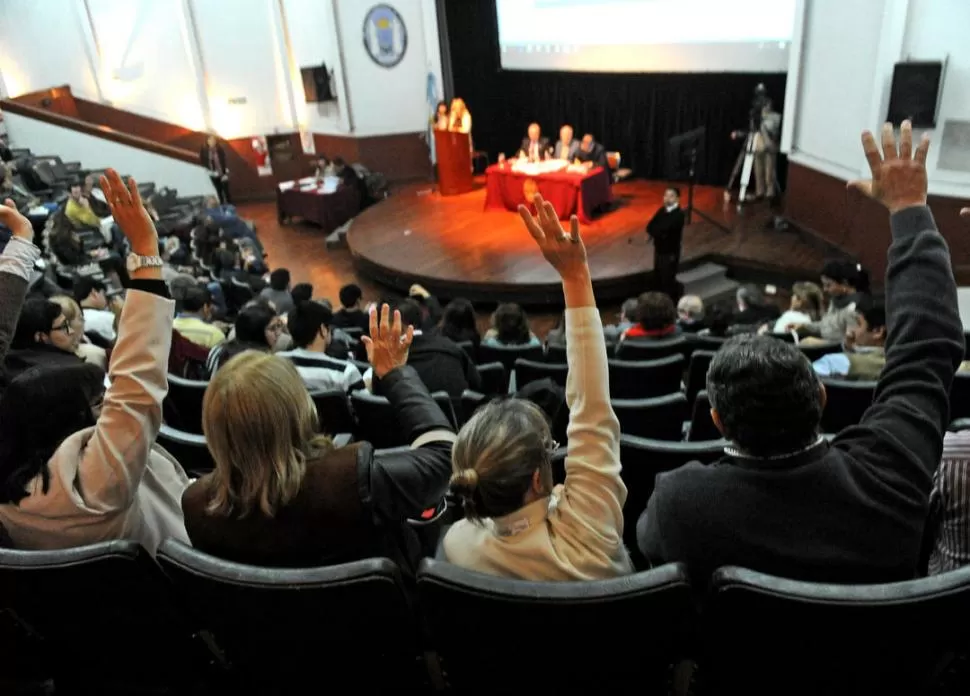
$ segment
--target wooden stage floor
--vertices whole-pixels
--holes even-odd
[[[554,270],[542,259],[515,212],[484,210],[485,188],[480,179],[475,191],[460,196],[441,197],[426,184],[405,186],[386,200],[365,211],[354,220],[346,237],[358,273],[404,293],[412,283],[422,283],[432,292],[443,297],[463,296],[475,302],[496,302],[511,298],[525,305],[561,304],[561,290]],[[749,206],[740,214],[732,203],[725,206],[720,187],[695,187],[695,207],[727,229],[697,217],[685,230],[681,271],[711,261],[725,265],[739,278],[747,272],[781,278],[815,278],[827,255],[825,248],[792,232],[765,229],[772,216],[764,204]],[[643,229],[662,201],[665,182],[629,181],[614,185],[614,207],[582,228],[597,295],[604,299],[622,299],[639,293],[648,285],[653,267],[653,252]]]

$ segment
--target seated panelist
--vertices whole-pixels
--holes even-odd
[[[580,144],[575,157],[576,162],[583,165],[588,170],[597,167],[601,167],[608,169],[609,165],[606,151],[603,145],[595,141],[594,137],[590,134],[585,134]]]
[[[528,133],[527,137],[523,139],[518,156],[520,159],[526,159],[531,162],[538,162],[547,159],[551,152],[548,138],[542,137],[540,125],[536,123],[531,123],[528,128]]]
[[[572,126],[567,124],[562,126],[560,133],[560,138],[554,147],[553,158],[559,160],[563,160],[567,162],[572,162],[575,160],[580,147],[579,141],[574,138],[574,132]]]

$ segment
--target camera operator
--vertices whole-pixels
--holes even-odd
[[[776,195],[776,166],[780,140],[781,114],[776,111],[764,85],[760,83],[755,90],[749,120],[749,134],[739,130],[731,134],[733,139],[749,135],[753,136],[752,148],[756,183],[756,197],[774,199]]]

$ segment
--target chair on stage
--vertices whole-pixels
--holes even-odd
[[[608,165],[612,175],[612,181],[615,183],[622,181],[630,177],[632,173],[632,169],[620,167],[622,156],[619,151],[607,152],[607,157]]]

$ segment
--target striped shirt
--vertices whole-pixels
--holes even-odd
[[[938,527],[928,567],[929,576],[949,571],[970,563],[970,430],[956,433],[946,433],[942,461],[934,476],[934,484],[930,499],[930,510],[938,510]]]

